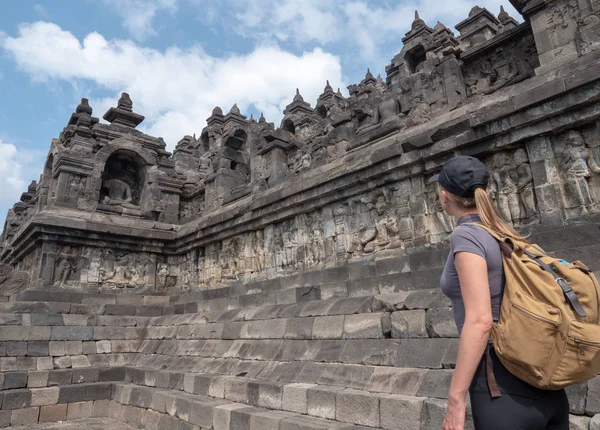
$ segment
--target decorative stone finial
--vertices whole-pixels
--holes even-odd
[[[338,86],[337,94],[340,96],[342,96],[341,90]]]
[[[425,22],[421,19],[418,11],[415,11],[415,18],[412,24],[412,28],[414,29],[421,26],[425,26]]]
[[[374,79],[374,77],[370,70],[370,68],[368,68],[368,70],[366,74],[365,79]]]
[[[298,101],[300,102],[304,102],[304,100],[300,93],[298,87],[296,90],[296,94],[294,98],[295,103],[296,102]]]
[[[502,5],[500,7],[500,13],[498,16],[499,21],[503,22],[508,20],[511,18]]]
[[[438,21],[435,27],[434,26],[434,31],[442,31],[446,29],[446,26],[439,21]]]
[[[104,119],[112,124],[135,128],[144,120],[144,116],[134,113],[132,108],[133,104],[128,93],[123,92],[119,100],[116,108],[110,108],[103,117]]]
[[[223,113],[222,109],[218,106],[217,106],[213,109],[212,113],[213,117],[215,115],[223,115]]]
[[[252,112],[249,120],[251,122],[256,122],[255,118],[254,117]]]
[[[133,112],[133,104],[131,99],[128,93],[124,92],[123,92],[118,102],[117,108],[125,111],[132,112]]]
[[[241,113],[237,105],[238,104],[234,104],[231,109],[230,112],[230,114],[237,114],[237,115],[241,114]]]
[[[263,113],[261,111],[261,115],[258,122],[261,124],[266,123],[266,118],[265,118]]]
[[[329,80],[327,80],[326,86],[324,92],[333,92],[333,89],[330,84]]]
[[[480,7],[480,6],[476,5],[471,10],[469,14],[469,18],[474,16],[478,14],[484,10]]]
[[[91,115],[93,111],[92,110],[91,106],[90,106],[87,98],[82,98],[80,104],[77,106],[76,111],[77,114],[84,113]]]

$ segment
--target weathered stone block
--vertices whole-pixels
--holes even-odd
[[[338,387],[317,386],[317,387],[308,389],[307,394],[308,402],[307,406],[308,410],[308,415],[328,419],[335,420],[336,414],[336,393],[345,389],[342,387]]]
[[[452,309],[448,308],[439,308],[435,309],[431,309],[427,311],[427,330],[429,337],[436,338],[434,337],[449,338],[455,338],[459,337]]]
[[[67,411],[67,420],[73,420],[91,418],[93,414],[93,402],[80,402],[76,403],[69,403]]]
[[[29,341],[27,344],[27,355],[31,357],[45,357],[49,355],[49,341]]]
[[[422,309],[445,308],[451,307],[451,300],[443,294],[440,289],[431,289],[427,290],[415,291],[408,296],[405,301],[405,306],[407,310]]]
[[[268,411],[266,412],[260,412],[253,414],[250,418],[250,430],[279,430],[280,424],[284,419],[292,417],[296,415],[283,411]]]
[[[52,370],[54,367],[54,365],[52,357],[39,357],[37,360],[37,369],[38,371],[45,370]]]
[[[581,415],[585,414],[585,408],[587,392],[587,383],[583,383],[585,384],[580,384],[565,388],[569,401],[570,409],[571,413]]]
[[[30,407],[31,403],[31,394],[30,390],[26,389],[21,389],[17,390],[14,390],[4,393],[4,399],[2,408],[5,410],[21,409]]]
[[[411,338],[427,338],[428,336],[426,322],[426,311],[422,310],[415,310],[411,311],[398,311],[391,314],[391,321],[392,331],[391,329],[392,338],[402,339]]]
[[[286,411],[306,414],[307,412],[308,399],[307,390],[316,386],[312,384],[298,383],[286,385],[283,388],[283,392],[282,409]]]
[[[589,430],[600,430],[600,414],[595,414],[591,419],[589,427]]]
[[[51,340],[56,341],[54,340],[75,341],[88,341],[93,339],[93,333],[94,327],[63,326],[63,327],[56,326],[52,328],[52,335]]]
[[[70,385],[72,380],[72,370],[54,370],[49,372],[48,386],[61,386]]]
[[[29,408],[21,409],[17,410],[13,410],[11,416],[11,426],[25,426],[34,425],[38,423],[40,411],[40,407],[33,407]]]
[[[583,416],[579,416],[571,415],[569,418],[569,430],[586,430],[590,429],[590,425],[591,419],[590,417]]]
[[[40,406],[53,405],[58,403],[60,389],[57,387],[51,387],[47,388],[31,389],[31,406]]]
[[[103,417],[108,417],[110,412],[110,408],[111,400],[99,400],[93,402],[93,408],[92,415],[94,418]]]
[[[424,405],[426,399],[417,397],[412,397],[396,395],[385,395],[380,397],[380,417],[381,421],[380,425],[385,429],[396,430],[420,430],[422,413]]]
[[[336,420],[345,422],[373,427],[380,427],[380,400],[378,396],[367,392],[350,389],[347,389],[336,393]]]
[[[4,375],[3,390],[9,390],[14,389],[23,388],[27,387],[28,376],[27,372],[9,372]]]
[[[312,339],[312,334],[314,322],[314,317],[306,317],[304,318],[291,318],[287,320],[287,322],[284,337],[286,339]]]
[[[28,383],[27,388],[40,388],[48,386],[49,375],[49,371],[33,371],[28,373]]]
[[[600,376],[589,380],[587,384],[588,388],[586,406],[586,414],[592,416],[596,414],[600,413]]]
[[[231,404],[227,404],[214,407],[213,424],[214,430],[231,430],[231,417],[232,411],[248,408],[246,405],[235,404],[233,403]]]
[[[12,341],[14,342],[7,342],[7,355],[10,356],[26,356],[27,354],[27,342],[16,342]]]
[[[86,386],[74,385],[66,386],[60,387],[59,402],[60,404],[69,403],[73,403],[83,401],[86,397]]]
[[[348,315],[345,317],[344,328],[344,339],[373,339],[384,338],[384,325],[382,322],[386,317],[389,318],[389,314],[381,314],[378,313],[374,314],[368,314]]]
[[[339,316],[315,317],[312,333],[312,337],[315,339],[342,339],[343,335],[344,325],[344,315]]]
[[[39,423],[53,422],[64,421],[67,419],[67,404],[56,404],[58,405],[41,406],[40,410]]]

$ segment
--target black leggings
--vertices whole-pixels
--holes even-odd
[[[554,391],[541,390],[531,386],[513,375],[501,364],[492,347],[490,347],[490,354],[496,380],[502,394],[499,398],[493,399],[489,392],[485,370],[485,356],[478,368],[470,388],[470,394],[474,424],[476,430],[569,430],[569,403],[564,390]]]

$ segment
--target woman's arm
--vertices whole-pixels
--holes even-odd
[[[449,392],[448,403],[448,409],[444,429],[462,429],[464,423],[466,395],[476,370],[485,350],[493,323],[490,292],[487,273],[487,264],[485,259],[477,254],[466,252],[457,252],[454,257],[455,265],[459,279],[463,301],[465,306],[465,321],[461,334],[457,361]]]

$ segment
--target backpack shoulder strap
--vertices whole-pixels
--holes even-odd
[[[475,225],[481,228],[491,235],[499,244],[500,248],[502,252],[506,257],[510,258],[512,254],[515,250],[515,244],[509,239],[499,234],[495,231],[482,223],[473,222],[469,224]]]

